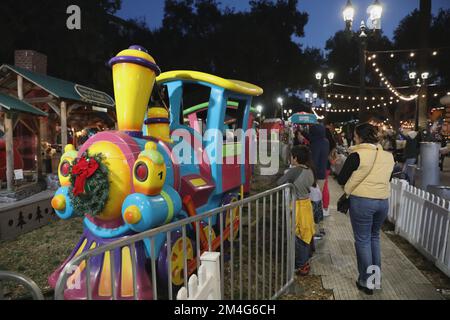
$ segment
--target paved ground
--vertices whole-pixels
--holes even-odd
[[[374,296],[368,296],[358,291],[355,285],[357,273],[356,259],[351,224],[348,216],[338,213],[333,206],[332,215],[325,220],[326,237],[317,244],[317,251],[312,263],[312,274],[321,276],[324,288],[334,290],[335,300],[359,300],[363,299],[384,300],[413,300],[442,299],[431,283],[384,233],[382,235],[383,289],[376,292]],[[332,204],[336,204],[338,197],[342,194],[342,190],[332,178],[330,184],[332,199]]]

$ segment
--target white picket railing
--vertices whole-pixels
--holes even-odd
[[[389,220],[395,224],[395,232],[407,240],[447,275],[450,276],[450,202],[437,196],[420,189],[410,186],[407,182],[399,180],[395,180],[391,183],[392,189],[390,203]]]
[[[220,263],[220,252],[205,252],[201,257],[201,265],[198,270],[198,275],[192,275],[188,282],[188,288],[183,287],[178,291],[177,300],[221,300]]]

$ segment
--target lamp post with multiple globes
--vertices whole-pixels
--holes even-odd
[[[359,117],[361,122],[366,121],[367,114],[364,107],[364,97],[366,89],[365,81],[366,71],[366,58],[368,30],[373,30],[374,33],[381,29],[381,19],[383,11],[383,8],[378,0],[375,0],[374,3],[367,8],[367,13],[369,17],[367,21],[367,28],[365,22],[362,20],[359,31],[359,66],[360,74],[359,111]],[[350,0],[348,0],[343,12],[343,17],[346,24],[346,30],[350,33],[354,20],[355,10]]]
[[[412,84],[417,86],[417,87],[421,89],[425,86],[426,86],[426,83],[430,76],[429,72],[422,72],[419,78],[417,72],[409,72],[409,79],[411,80]],[[418,131],[419,129],[419,117],[420,111],[419,104],[419,100],[417,97],[416,101],[415,120],[415,130]],[[421,91],[423,90],[418,90]]]
[[[333,83],[335,77],[335,73],[333,72],[328,72],[326,76],[324,76],[321,72],[317,72],[315,76],[315,77],[319,84],[323,89],[324,93],[323,92],[324,100],[324,104],[321,105],[325,108],[326,113],[327,112],[328,112],[331,107],[331,104],[327,102],[327,90]]]

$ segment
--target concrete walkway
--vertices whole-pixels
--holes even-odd
[[[376,291],[373,296],[368,296],[358,290],[355,284],[357,276],[357,266],[352,229],[349,216],[336,212],[337,199],[343,194],[342,188],[336,183],[334,179],[330,179],[331,199],[331,216],[325,219],[324,227],[327,233],[323,240],[319,241],[316,246],[317,251],[312,261],[312,274],[321,276],[324,288],[334,290],[335,300],[417,300],[442,299],[430,282],[386,235],[382,232],[382,272],[383,282],[381,291]]]

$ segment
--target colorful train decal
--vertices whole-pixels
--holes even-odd
[[[242,115],[241,124],[244,131],[252,125],[251,105],[253,97],[263,94],[263,89],[245,82],[225,79],[208,74],[194,71],[174,71],[162,73],[154,60],[145,49],[139,46],[133,46],[121,52],[109,62],[112,67],[118,124],[118,131],[101,132],[90,138],[78,152],[69,144],[59,164],[59,175],[61,186],[52,200],[52,205],[60,219],[67,219],[77,216],[83,216],[84,230],[83,236],[69,257],[49,278],[50,285],[54,287],[64,267],[69,261],[87,250],[222,206],[238,200],[242,186],[248,190],[252,169],[249,163],[248,138],[244,142],[228,141],[223,146],[223,158],[245,155],[245,164],[217,161],[194,161],[208,156],[206,149],[215,147],[210,140],[205,139],[193,123],[183,121],[184,117],[192,114],[183,112],[183,91],[186,85],[196,84],[210,91],[209,103],[201,109],[208,115],[205,123],[206,129],[224,130],[233,120],[226,117],[226,111],[232,101],[237,101]],[[114,292],[117,299],[133,299],[133,279],[131,258],[135,256],[137,279],[137,299],[153,299],[152,284],[146,265],[149,257],[157,257],[157,274],[162,283],[167,283],[168,275],[167,260],[172,259],[171,277],[174,287],[184,283],[183,252],[180,252],[181,230],[173,231],[170,243],[166,243],[166,236],[155,237],[153,245],[149,240],[93,258],[90,264],[90,277],[86,277],[86,266],[83,262],[68,280],[65,299],[86,299],[86,280],[90,279],[94,299],[111,300]],[[148,108],[148,104],[155,82],[160,87],[165,86],[168,94],[169,108],[160,105]],[[192,225],[188,231],[187,252],[189,275],[197,269]],[[224,216],[225,228],[222,236],[227,239],[232,227],[236,228],[238,224],[237,212],[226,212]],[[181,144],[191,150],[189,163],[184,163],[173,150]],[[189,139],[177,137],[178,128],[190,133]],[[213,233],[217,235],[219,222],[217,216],[212,222],[214,228]],[[217,250],[220,239],[215,237],[212,247]],[[111,284],[111,271],[116,273],[116,283]],[[202,232],[208,228],[205,222],[201,226]],[[208,250],[203,240],[201,251]],[[167,256],[170,247],[171,257]]]

